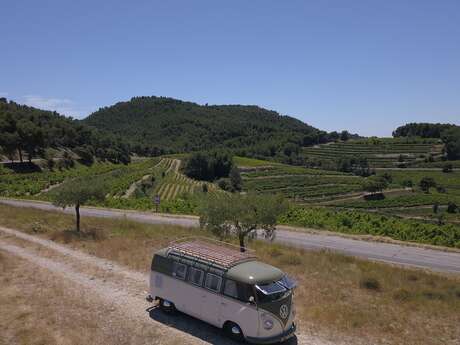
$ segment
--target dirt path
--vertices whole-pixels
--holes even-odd
[[[0,251],[27,261],[58,276],[71,283],[70,285],[76,290],[83,289],[103,305],[115,309],[127,324],[138,328],[140,324],[144,327],[153,328],[158,335],[157,339],[152,339],[153,344],[210,344],[235,345],[235,343],[222,336],[221,331],[198,320],[182,314],[174,316],[167,316],[144,300],[147,293],[148,279],[147,274],[134,271],[105,259],[98,258],[42,238],[11,229],[0,227]],[[296,339],[292,339],[283,345],[303,344],[308,345],[333,345],[316,336],[299,333]],[[144,343],[139,341],[135,343]]]

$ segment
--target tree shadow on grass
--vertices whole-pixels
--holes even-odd
[[[173,315],[166,314],[160,310],[160,308],[153,306],[146,310],[149,314],[150,318],[165,325],[186,333],[201,340],[211,344],[228,345],[236,345],[241,344],[226,337],[221,329],[215,327],[193,317],[177,311]],[[297,339],[295,336],[290,339],[282,343],[276,343],[279,345],[298,345]]]

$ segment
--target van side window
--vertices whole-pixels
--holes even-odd
[[[224,291],[224,295],[238,299],[238,291],[236,282],[232,280],[228,280],[228,278],[225,282]]]
[[[187,266],[183,264],[176,262],[174,262],[173,269],[173,276],[183,280],[185,279],[187,270]]]
[[[203,281],[204,273],[203,271],[195,268],[190,268],[189,281],[196,285],[201,286]]]
[[[205,287],[216,292],[219,292],[220,290],[222,278],[216,275],[209,273],[206,276]]]

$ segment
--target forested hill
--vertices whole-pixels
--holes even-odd
[[[129,154],[129,147],[113,134],[84,125],[80,122],[51,111],[47,111],[15,103],[4,98],[0,98],[0,153],[11,159],[30,160],[37,157],[45,157],[45,150],[51,148],[65,150],[71,150],[82,158],[85,157],[90,160],[95,156],[101,159],[105,159],[115,162],[127,163],[130,159]]]
[[[83,122],[96,128],[106,130],[121,136],[129,141],[134,151],[143,154],[154,154],[184,152],[213,149],[221,147],[231,149],[244,155],[274,156],[290,145],[299,146],[328,141],[327,133],[318,130],[292,117],[279,115],[278,113],[255,106],[227,105],[201,105],[169,98],[153,97],[134,97],[129,101],[121,102],[109,107],[102,108],[89,116]]]
[[[430,123],[409,123],[404,125],[397,128],[393,133],[393,137],[412,137],[416,136],[424,138],[442,138],[443,133],[445,133],[450,130],[459,130],[460,128],[459,126],[452,124]]]

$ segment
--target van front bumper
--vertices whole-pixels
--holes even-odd
[[[296,330],[296,326],[294,322],[291,327],[287,330],[280,334],[274,336],[262,338],[254,337],[246,337],[247,342],[255,344],[271,344],[276,343],[283,342],[287,340],[293,336]]]

